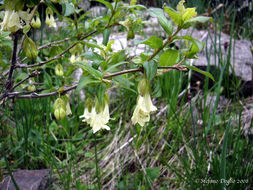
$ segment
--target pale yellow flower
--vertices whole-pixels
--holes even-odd
[[[81,57],[78,57],[74,54],[72,54],[70,58],[70,61],[72,64],[79,61],[82,61]]]
[[[141,105],[137,104],[137,105],[134,111],[133,115],[131,119],[134,125],[137,123],[138,123],[143,127],[147,121],[148,122],[150,119],[150,114],[147,112],[143,112],[141,108]]]
[[[45,23],[50,27],[56,27],[56,23],[54,19],[54,16],[51,14],[47,14],[46,17]]]
[[[66,115],[71,115],[72,113],[69,102],[67,102],[66,107]]]
[[[30,25],[29,24],[32,18],[32,14],[29,14],[30,10],[29,8],[27,11],[18,11],[18,14],[23,21],[25,21],[26,25]]]
[[[109,106],[110,105],[106,104],[103,110],[98,113],[96,112],[95,107],[92,107],[92,108],[89,112],[88,108],[85,108],[84,113],[80,118],[85,118],[81,121],[86,122],[92,127],[93,133],[95,133],[101,129],[111,130],[110,129],[110,127],[106,125],[108,122],[110,118],[109,111]]]
[[[96,113],[95,111],[95,107],[92,107],[91,111],[88,111],[90,110],[86,107],[84,110],[84,114],[79,117],[81,118],[85,118],[81,121],[83,122],[87,122],[89,125],[91,123],[91,119],[93,118]]]
[[[13,11],[11,11],[7,10],[6,12],[5,10],[5,15],[2,23],[1,24],[1,30],[8,31],[12,32],[13,33],[17,31],[22,28],[22,25],[21,25],[19,16],[17,12]]]
[[[8,31],[12,32],[13,33],[17,32],[18,30],[23,28],[24,23],[24,21],[26,25],[30,23],[29,22],[31,18],[31,14],[29,14],[29,9],[26,11],[19,11],[17,12],[13,10],[7,10],[5,11],[5,15],[2,23],[1,24],[1,30]]]
[[[144,126],[146,122],[148,122],[150,119],[150,113],[151,113],[157,110],[157,109],[153,104],[151,100],[150,94],[148,93],[147,93],[143,96],[139,95],[137,99],[137,104],[132,117],[131,119],[134,125],[137,123],[138,123],[142,126]]]

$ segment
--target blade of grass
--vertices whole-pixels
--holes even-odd
[[[224,138],[223,142],[223,146],[221,156],[221,165],[220,172],[221,174],[220,179],[221,185],[223,190],[226,190],[226,159],[227,145],[229,133],[230,126],[231,120],[231,118],[230,118],[227,124]]]

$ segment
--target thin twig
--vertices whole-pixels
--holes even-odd
[[[11,90],[15,89],[17,87],[30,78],[35,77],[35,76],[40,74],[40,72],[36,71],[35,71],[32,73],[27,77],[19,82],[14,86],[13,86]]]
[[[12,88],[13,84],[12,77],[14,70],[14,69],[16,65],[16,60],[17,50],[18,40],[19,34],[17,33],[14,34],[13,44],[14,44],[13,46],[12,59],[10,68],[9,73],[8,79],[6,85],[6,90],[8,91]]]

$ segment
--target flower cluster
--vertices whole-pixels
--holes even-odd
[[[5,13],[3,21],[1,24],[1,30],[5,31],[9,31],[13,33],[17,32],[18,30],[23,28],[25,26],[23,25],[28,25],[31,19],[31,15],[32,16],[29,12],[30,10],[28,9],[27,11],[23,11],[19,10],[20,11],[10,10],[6,10]]]
[[[98,101],[97,99],[95,105],[93,101],[93,100],[89,98],[86,102],[86,106],[84,110],[84,114],[79,118],[85,118],[81,121],[88,123],[92,128],[94,134],[95,133],[101,129],[111,130],[110,129],[110,127],[106,125],[109,121],[110,119],[109,110],[108,99],[106,98],[104,98],[102,106],[101,104],[100,106]]]
[[[110,127],[106,124],[108,123],[110,119],[109,110],[109,104],[108,106],[109,100],[107,94],[106,94],[103,100],[103,104],[100,104],[97,98],[95,102],[90,98],[89,97],[86,101],[86,107],[85,107],[83,115],[79,117],[84,119],[82,121],[87,123],[88,124],[92,127],[93,133],[95,133],[101,129],[102,129],[110,130]],[[153,104],[151,100],[150,91],[150,85],[148,79],[144,79],[139,82],[138,86],[138,90],[139,94],[137,100],[137,104],[134,111],[133,115],[131,119],[134,125],[138,123],[139,125],[144,126],[146,122],[150,121],[150,114],[156,111],[157,109]]]

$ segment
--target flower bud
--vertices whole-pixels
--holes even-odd
[[[61,108],[56,109],[54,112],[55,117],[57,120],[61,120],[65,118],[66,114],[66,111],[64,109],[60,107]]]
[[[127,36],[127,40],[134,39],[135,35],[135,34],[132,28],[128,31]]]
[[[36,89],[35,85],[30,85],[27,87],[28,91],[35,91]]]
[[[37,46],[36,45],[30,38],[26,36],[26,37],[23,44],[23,49],[27,58],[31,60],[35,60],[37,58],[38,54]]]
[[[65,101],[61,98],[57,98],[53,106],[54,110],[61,108],[66,109],[66,105]]]
[[[57,64],[55,67],[55,73],[56,75],[61,77],[62,76],[64,75],[64,71],[62,65],[61,64]]]

